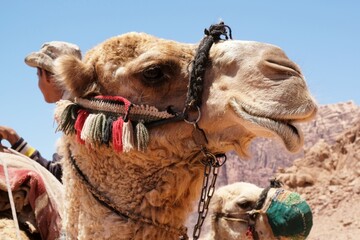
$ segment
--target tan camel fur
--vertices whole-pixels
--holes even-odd
[[[20,239],[18,239],[17,233],[17,229],[15,226],[14,220],[9,218],[0,218],[0,239],[15,240],[32,240],[26,235],[25,231],[20,231]]]
[[[192,138],[193,125],[182,121],[149,128],[150,141],[146,150],[120,153],[105,145],[79,144],[74,134],[63,135],[61,147],[63,158],[64,181],[66,196],[64,225],[68,239],[178,239],[178,235],[161,227],[139,221],[125,220],[98,203],[76,174],[70,162],[70,150],[78,166],[97,190],[110,199],[113,204],[126,211],[152,221],[158,225],[181,228],[199,197],[202,183],[204,166],[200,162],[200,147]],[[316,112],[317,107],[309,93],[304,79],[298,66],[291,61],[280,48],[267,44],[247,41],[230,40],[217,42],[210,49],[210,63],[206,70],[199,125],[206,133],[208,140],[207,149],[214,153],[236,150],[239,155],[246,156],[249,143],[257,136],[264,137],[274,136],[282,140],[289,151],[297,151],[303,143],[302,133],[293,124],[311,119]],[[163,112],[170,105],[176,113],[183,110],[186,97],[189,75],[188,71],[195,54],[197,45],[165,40],[143,33],[133,32],[111,38],[95,47],[87,53],[83,61],[67,56],[59,58],[56,62],[56,72],[59,79],[74,97],[90,97],[98,94],[124,97],[134,104],[145,104],[154,106]]]

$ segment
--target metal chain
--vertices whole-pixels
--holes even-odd
[[[198,217],[197,222],[194,227],[193,234],[193,239],[196,240],[200,237],[201,231],[202,226],[207,215],[209,208],[210,201],[215,191],[215,187],[216,181],[220,167],[225,163],[226,159],[226,155],[222,153],[218,154],[213,154],[203,147],[202,151],[206,157],[201,161],[204,166],[204,173],[203,184],[200,198],[198,206]],[[208,184],[210,180],[210,185]]]

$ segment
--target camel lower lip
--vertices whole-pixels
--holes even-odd
[[[234,99],[230,101],[230,104],[238,116],[242,118],[247,121],[269,130],[274,133],[282,139],[286,147],[290,152],[294,152],[298,151],[303,144],[303,139],[302,132],[294,125],[293,125],[291,121],[287,120],[282,120],[267,118],[268,117],[257,116],[250,114]]]

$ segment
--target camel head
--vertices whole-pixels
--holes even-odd
[[[113,205],[119,206],[121,212],[131,212],[146,219],[141,224],[146,227],[131,228],[125,223],[119,223],[132,239],[135,231],[139,239],[168,239],[174,236],[153,226],[148,226],[149,220],[178,229],[185,221],[192,208],[192,203],[199,197],[204,169],[202,153],[217,155],[233,149],[245,157],[249,144],[254,137],[278,137],[289,151],[297,151],[303,143],[303,135],[295,123],[309,120],[316,114],[317,107],[307,88],[304,78],[298,66],[290,60],[280,48],[269,44],[246,41],[216,39],[206,52],[207,35],[200,44],[188,44],[162,39],[143,33],[132,32],[108,39],[87,52],[82,61],[70,56],[59,57],[55,63],[55,71],[60,84],[71,94],[71,100],[59,102],[55,115],[64,134],[62,145],[64,175],[63,180],[72,203],[68,205],[69,216],[77,215],[92,221],[100,228],[89,229],[77,222],[79,217],[68,218],[68,230],[75,236],[81,232],[89,235],[101,232],[117,232],[120,226],[110,223],[111,228],[99,221],[112,213],[102,212],[95,215],[91,208],[97,203],[84,187],[84,180],[78,182],[79,176],[74,173],[74,169],[80,169],[89,181],[95,190],[106,195]],[[80,195],[87,195],[89,203],[79,202]],[[153,228],[157,229],[156,235],[149,233]],[[75,193],[70,190],[75,188],[80,190]],[[85,228],[78,231],[73,226]]]
[[[255,137],[279,137],[289,151],[296,152],[303,144],[302,132],[295,123],[310,120],[315,115],[317,108],[307,88],[304,78],[298,66],[288,58],[280,48],[269,44],[246,41],[229,40],[216,42],[211,48],[202,87],[201,106],[193,115],[199,120],[198,125],[206,132],[208,140],[208,148],[215,152],[224,152],[235,149],[240,155],[246,155],[249,142]],[[189,73],[195,56],[197,45],[187,44],[161,39],[142,33],[128,33],[105,41],[88,52],[83,62],[70,56],[66,56],[57,60],[57,71],[60,81],[73,96],[79,98],[89,98],[99,95],[124,97],[134,104],[154,106],[161,111],[182,112],[185,106],[189,82]],[[192,139],[191,134],[192,126],[183,122],[150,129],[150,149],[172,145],[182,153]],[[180,144],[184,140],[187,144]]]
[[[309,205],[301,198],[299,194],[279,188],[270,188],[264,201],[260,209],[256,212],[257,216],[252,219],[251,213],[255,212],[254,209],[264,189],[250,183],[242,182],[237,182],[232,184],[221,187],[214,195],[210,208],[212,213],[211,222],[211,239],[215,240],[226,239],[230,240],[251,239],[267,240],[274,239],[305,239],[309,234],[312,227],[312,214]],[[251,230],[251,224],[253,220],[253,230]],[[257,237],[253,237],[256,233]]]

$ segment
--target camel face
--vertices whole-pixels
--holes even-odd
[[[214,151],[226,151],[234,149],[240,154],[246,155],[246,146],[254,136],[277,136],[281,138],[289,151],[296,151],[303,144],[302,132],[294,126],[294,122],[306,121],[313,117],[316,112],[316,106],[307,89],[305,81],[298,66],[286,57],[283,51],[278,47],[262,43],[230,40],[220,42],[212,46],[210,53],[210,63],[207,67],[202,100],[200,126],[207,132],[210,142],[208,147]],[[157,38],[143,33],[130,33],[109,39],[88,52],[83,63],[70,57],[59,58],[57,70],[62,81],[75,97],[86,97],[94,95],[112,95],[125,97],[135,104],[145,104],[154,106],[161,110],[171,106],[174,111],[182,111],[185,102],[189,75],[188,71],[195,54],[196,45],[184,44]],[[183,135],[190,134],[190,131],[183,130]]]
[[[226,239],[230,240],[243,239],[247,239],[246,234],[248,226],[248,217],[247,213],[255,204],[261,193],[262,189],[253,184],[242,182],[239,182],[219,188],[216,192],[210,206],[212,214],[211,220],[212,238],[214,240]]]

